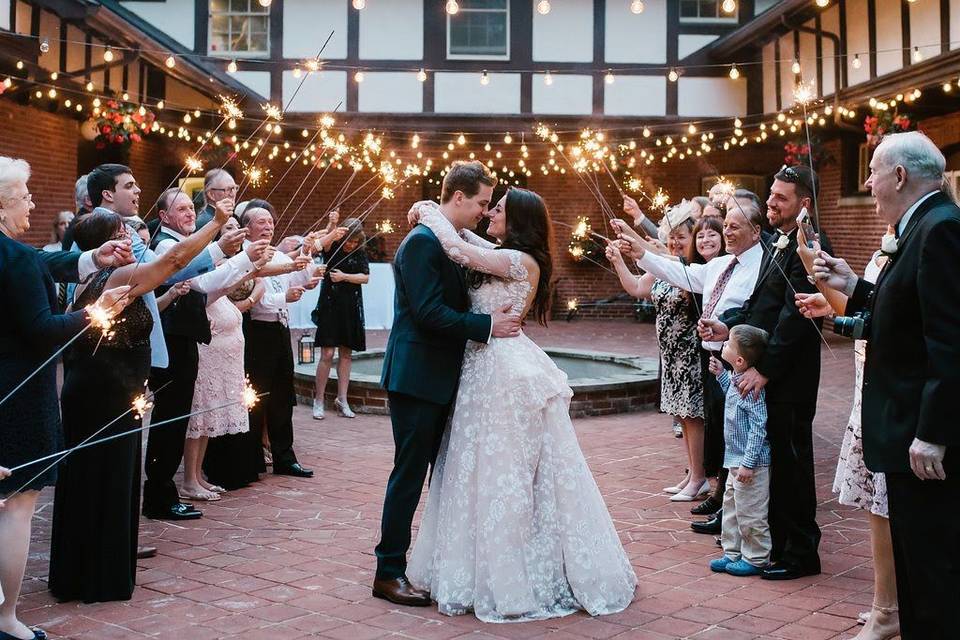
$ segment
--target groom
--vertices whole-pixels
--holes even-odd
[[[487,343],[491,337],[513,337],[520,332],[520,317],[507,314],[510,305],[490,315],[470,313],[464,269],[446,257],[438,238],[425,225],[417,225],[401,243],[393,262],[396,285],[395,316],[385,356],[381,383],[388,393],[395,448],[394,466],[389,478],[384,501],[380,542],[376,548],[377,566],[372,595],[402,605],[429,606],[430,594],[412,587],[405,575],[406,555],[410,545],[411,525],[429,467],[434,463],[455,397],[467,339]],[[443,180],[440,210],[456,229],[474,228],[487,210],[496,180],[481,162],[454,162]]]

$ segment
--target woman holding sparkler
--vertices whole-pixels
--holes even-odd
[[[27,186],[30,175],[30,166],[23,160],[0,157],[0,296],[7,311],[0,322],[0,452],[4,466],[14,468],[59,450],[62,438],[56,382],[55,352],[88,326],[90,315],[86,309],[58,315],[55,280],[76,282],[81,271],[93,271],[97,268],[88,257],[79,259],[79,253],[47,252],[43,254],[16,239],[30,228],[30,214],[35,206]],[[6,503],[0,514],[0,595],[0,638],[46,638],[42,631],[29,629],[17,619],[16,609],[29,548],[32,517],[40,489],[55,483],[57,471],[55,466],[31,465],[13,473],[0,473],[0,501]],[[112,308],[127,290],[120,286],[88,300],[100,309]],[[127,246],[124,261],[131,259]]]
[[[74,453],[62,463],[55,495],[49,579],[50,590],[57,599],[93,602],[130,599],[135,583],[137,540],[139,527],[141,439],[137,433]],[[139,426],[146,403],[135,402],[150,374],[150,334],[153,320],[141,296],[162,284],[208,246],[232,212],[232,200],[218,202],[215,221],[186,238],[154,261],[100,270],[77,296],[75,305],[81,306],[95,299],[103,289],[120,284],[129,284],[131,301],[115,324],[101,326],[102,332],[87,332],[68,353],[69,366],[64,382],[61,399],[66,444],[70,448],[90,439],[124,432]],[[109,239],[125,238],[128,233],[119,214],[99,209],[78,219],[74,227],[74,241],[82,248],[94,247]]]
[[[338,389],[335,405],[340,416],[353,419],[355,415],[349,406],[347,398],[353,351],[362,351],[366,350],[362,292],[361,286],[369,281],[369,262],[363,247],[365,240],[362,224],[357,218],[347,218],[341,226],[349,230],[343,239],[324,248],[323,256],[327,264],[327,269],[312,318],[317,327],[314,344],[322,348],[321,357],[316,370],[313,418],[319,420],[324,418],[324,394],[336,349],[338,357],[337,371]]]

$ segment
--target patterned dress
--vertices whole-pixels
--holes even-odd
[[[685,291],[657,278],[651,290],[651,299],[656,311],[656,330],[661,357],[661,395],[660,410],[670,415],[687,418],[704,418],[704,399],[698,335],[696,331],[696,319],[689,296]]]
[[[866,467],[863,460],[862,433],[861,416],[863,371],[866,352],[866,342],[858,339],[855,343],[855,356],[856,378],[853,405],[842,443],[833,487],[833,491],[838,494],[838,502],[844,505],[867,509],[876,516],[888,517],[887,493],[884,473],[872,473]],[[876,253],[865,268],[864,279],[875,284],[881,269],[876,263]]]
[[[406,572],[413,583],[429,590],[441,613],[457,616],[471,611],[484,622],[514,622],[564,616],[583,609],[594,616],[622,611],[632,602],[637,579],[580,447],[568,413],[572,393],[565,375],[535,343],[523,334],[511,339],[492,338],[488,344],[468,342],[452,422],[443,437],[417,539]],[[517,314],[523,311],[533,289],[518,250],[466,247],[440,213],[420,218],[439,238],[451,260],[498,276],[470,290],[471,312],[487,314],[510,303]],[[470,249],[483,252],[481,257],[470,257]]]

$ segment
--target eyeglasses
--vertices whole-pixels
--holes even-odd
[[[23,202],[28,203],[32,202],[32,194],[29,192],[21,196],[15,196],[8,198],[14,202]]]
[[[238,186],[234,185],[234,186],[223,188],[210,188],[209,191],[222,191],[227,192],[235,195],[238,191]]]

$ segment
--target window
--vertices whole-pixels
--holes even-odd
[[[738,18],[738,10],[731,13],[724,12],[721,7],[722,3],[721,0],[680,0],[680,20],[683,22],[736,22]]]
[[[264,7],[256,0],[211,0],[209,20],[210,26],[209,53],[240,56],[264,56],[269,54],[269,7]]]
[[[447,15],[447,39],[448,47],[447,56],[451,59],[509,59],[509,0],[460,0],[460,10],[454,15]]]

